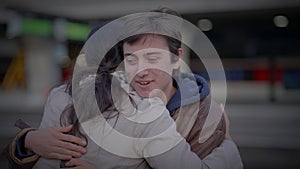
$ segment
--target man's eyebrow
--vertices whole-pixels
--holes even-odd
[[[143,55],[149,56],[147,55],[155,55],[162,54],[162,52],[158,51],[151,51],[153,52],[148,52]],[[129,53],[124,53],[124,57],[131,56],[138,56],[133,53],[127,52]]]
[[[124,57],[131,56],[137,56],[135,54],[131,53],[124,53]]]
[[[158,51],[154,51],[152,52],[147,52],[146,55],[154,55],[161,54],[163,53]]]

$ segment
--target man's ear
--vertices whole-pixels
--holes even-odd
[[[183,55],[183,49],[182,48],[178,48],[178,60],[177,61],[172,63],[173,69],[179,69],[180,67]]]

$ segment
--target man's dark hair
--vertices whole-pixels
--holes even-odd
[[[167,41],[169,49],[172,54],[171,61],[174,62],[178,61],[179,57],[178,56],[178,50],[181,46],[181,31],[180,33],[181,23],[177,17],[181,18],[181,16],[175,11],[171,9],[165,7],[150,11],[152,13],[158,13],[158,15],[152,15],[148,17],[144,18],[138,18],[138,17],[128,21],[127,25],[131,31],[136,29],[141,30],[145,30],[145,34],[143,31],[142,33],[131,36],[123,40],[123,44],[127,43],[131,45],[142,39],[144,37],[148,35],[159,35],[165,38]],[[174,36],[169,36],[165,34],[169,33]],[[174,18],[170,17],[170,15],[176,16]]]

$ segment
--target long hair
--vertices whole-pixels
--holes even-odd
[[[100,112],[116,111],[113,101],[111,93],[111,89],[112,77],[111,73],[115,71],[115,70],[123,60],[121,53],[120,43],[118,43],[108,51],[109,52],[105,55],[98,68],[95,79],[95,93],[96,99]],[[68,133],[78,137],[83,138],[87,141],[86,136],[80,131],[80,127],[79,120],[77,116],[75,108],[73,103],[69,103],[63,111],[60,117],[60,122],[61,126],[74,125],[70,133]],[[72,97],[72,83],[73,82],[69,81],[66,88],[66,92]],[[111,118],[113,116],[104,116],[107,118]]]

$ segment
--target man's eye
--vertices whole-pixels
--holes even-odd
[[[160,57],[153,56],[155,57],[148,57],[148,61],[151,62],[157,62],[159,58]]]
[[[127,63],[132,64],[136,64],[137,63],[137,59],[129,56],[127,57],[125,58],[127,59],[125,59]]]

